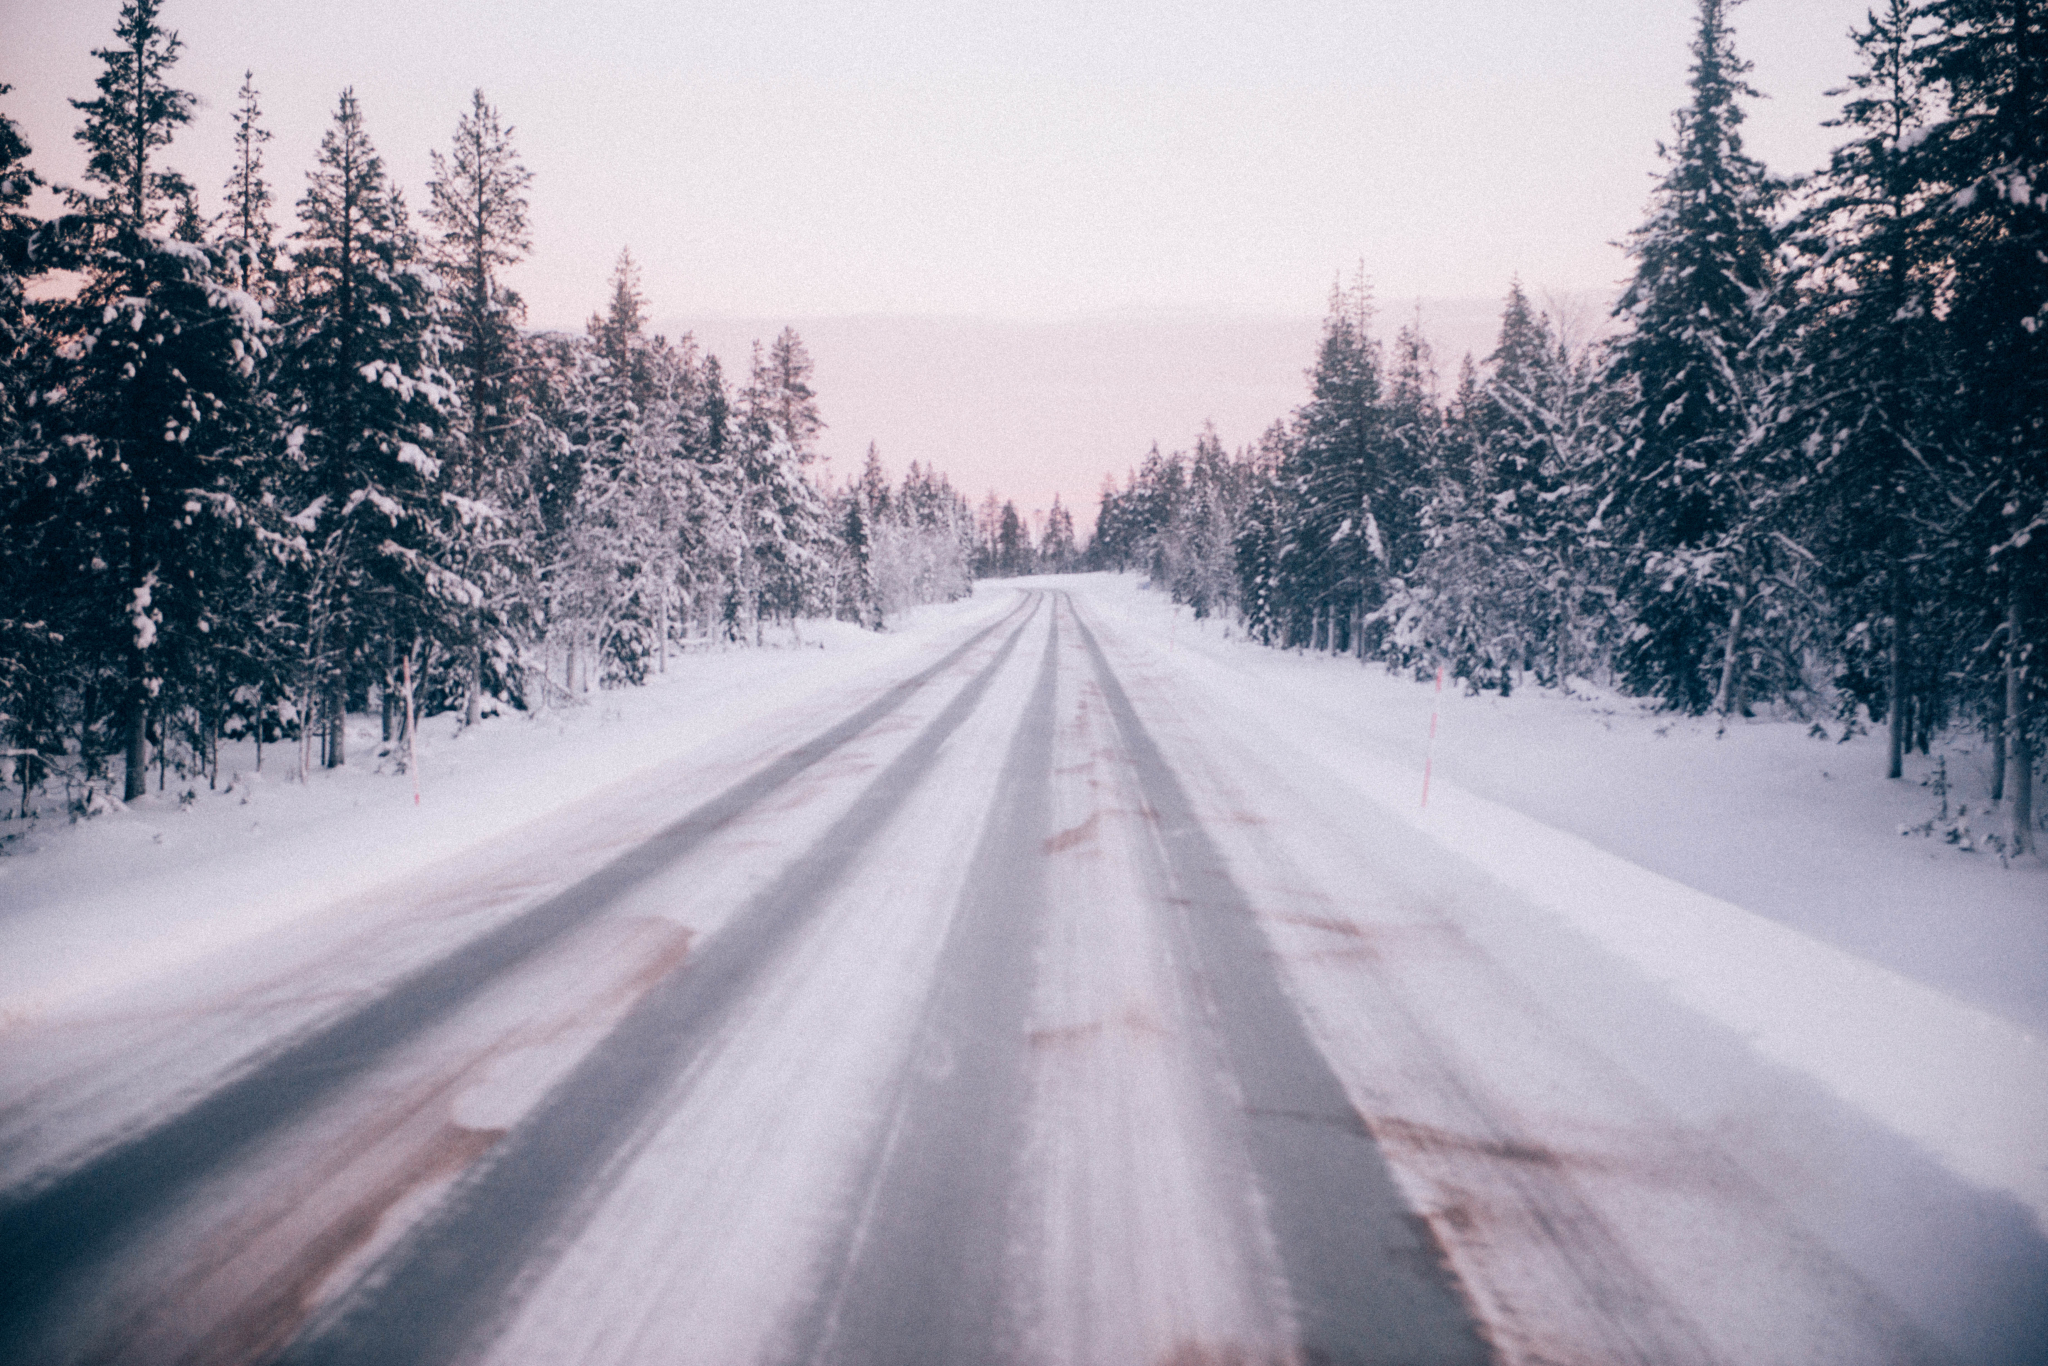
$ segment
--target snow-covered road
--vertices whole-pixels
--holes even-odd
[[[1970,1080],[1901,1078],[1914,1097],[1940,1096],[1945,1128],[1839,1082],[1852,1069],[1800,1053],[1799,1026],[1702,1006],[1690,981],[1543,903],[1543,885],[1585,886],[1597,854],[1507,876],[1445,831],[1389,814],[1386,794],[1330,774],[1336,737],[1273,724],[1255,676],[1223,667],[1114,595],[1061,583],[982,595],[914,656],[882,656],[565,812],[359,898],[351,915],[286,943],[251,944],[244,971],[171,972],[94,1008],[19,1022],[0,1037],[0,1361],[45,1362],[959,1363],[2040,1361],[2048,1340],[2040,1054],[2024,1032],[1979,1029],[1998,1102],[1980,1116]],[[1683,941],[1692,957],[1737,939],[1712,924]],[[1859,965],[1817,944],[1813,982]]]

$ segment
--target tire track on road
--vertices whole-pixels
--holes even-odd
[[[1549,1000],[1466,935],[1473,905],[1498,901],[1497,888],[1462,910],[1440,876],[1455,855],[1433,846],[1390,848],[1356,832],[1357,813],[1321,797],[1329,774],[1303,779],[1301,755],[1254,729],[1208,743],[1236,709],[1177,674],[1152,676],[1158,702],[1174,719],[1184,779],[1209,810],[1262,807],[1272,820],[1221,840],[1245,885],[1267,888],[1260,904],[1282,969],[1391,1166],[1440,1239],[1503,1361],[1546,1362],[1565,1359],[1680,1366],[1772,1360],[1926,1361],[1937,1356],[1892,1305],[1807,1233],[1701,1131],[1689,1130],[1587,1041],[1561,1032]],[[1766,1330],[1773,1355],[1728,1333],[1735,1316],[1712,1312],[1704,1285]],[[1301,888],[1349,889],[1317,908]],[[1670,1232],[1683,1229],[1684,1257],[1670,1257]],[[1546,938],[1545,960],[1562,946]]]
[[[677,862],[778,791],[858,737],[1023,614],[998,655],[941,714],[959,724],[961,698],[976,698],[1040,605],[1035,595],[841,722],[722,792],[592,875],[398,982],[372,1000],[274,1052],[191,1107],[39,1187],[19,1187],[0,1207],[0,1361],[37,1360],[48,1317],[65,1292],[118,1256],[123,1235],[172,1209],[187,1193],[310,1110],[622,897]]]
[[[1184,787],[1143,725],[1092,631],[1077,614],[1075,622],[1129,760],[1156,818],[1163,877],[1182,903],[1182,923],[1242,1105],[1239,1121],[1293,1304],[1304,1359],[1319,1363],[1482,1363],[1492,1357],[1433,1236],[1403,1198],[1384,1156],[1289,996],[1253,907],[1230,874],[1224,856],[1200,825]]]
[[[893,1112],[862,1188],[866,1203],[820,1259],[825,1281],[814,1322],[799,1329],[793,1360],[849,1366],[933,1362],[999,1363],[1015,1356],[1005,1320],[1005,1266],[1011,1252],[1010,1206],[1029,1100],[1027,1025],[1034,982],[1033,966],[1045,907],[1043,841],[1049,828],[1060,627],[1057,599],[1039,674],[997,780],[995,802],[975,851],[963,896],[941,952],[931,996]]]
[[[945,742],[971,715],[1042,606],[1042,594],[1031,595],[1028,613],[979,672],[875,779],[817,842],[742,909],[690,962],[652,989],[480,1165],[281,1358],[298,1366],[454,1360],[488,1334],[510,1307],[518,1281],[535,1273],[548,1247],[560,1245],[606,1175],[712,1038],[728,1013],[816,914],[856,860],[932,768]]]

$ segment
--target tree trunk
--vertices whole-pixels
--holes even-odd
[[[2007,744],[2005,730],[2006,702],[2006,685],[2002,679],[2000,685],[1992,690],[1991,744],[1993,765],[1990,798],[1995,804],[2003,799],[2006,778]]]
[[[1903,756],[1906,746],[1906,714],[1905,710],[1906,680],[1907,597],[1903,580],[1903,567],[1896,555],[1891,559],[1892,632],[1888,689],[1890,702],[1890,714],[1887,778],[1894,779],[1902,778]]]
[[[148,761],[147,713],[150,700],[146,683],[145,645],[138,635],[131,634],[127,656],[127,703],[124,787],[124,801],[133,801],[145,795]],[[151,580],[144,576],[146,523],[139,507],[133,514],[130,529],[129,559],[130,581],[137,585],[135,611],[139,614],[149,611],[145,591]],[[136,221],[138,228],[142,222],[139,215]]]
[[[345,765],[346,684],[338,681],[331,685],[328,708],[328,742],[326,765],[330,768],[339,768]]]
[[[149,756],[147,733],[148,697],[143,677],[143,662],[140,648],[131,647],[128,674],[124,792],[124,801],[135,801],[146,794],[146,772]]]
[[[1562,618],[1554,632],[1553,663],[1556,684],[1562,692],[1569,696],[1570,643],[1575,628],[1574,601],[1571,590],[1568,586],[1562,597]]]
[[[2011,842],[2013,854],[2026,853],[2032,846],[2032,757],[2026,731],[2024,636],[2018,567],[2014,563],[2008,579],[2007,651],[2005,720],[2008,739],[2008,776],[2012,792],[2011,819]]]
[[[381,738],[384,743],[389,744],[395,737],[395,718],[397,710],[397,700],[394,675],[396,670],[393,644],[387,639],[384,644],[384,667],[382,685],[380,689],[381,719]]]
[[[1732,610],[1722,675],[1714,705],[1716,712],[1725,717],[1730,711],[1734,698],[1736,676],[1738,667],[1740,634],[1747,596],[1738,596]]]
[[[483,690],[483,654],[480,638],[471,647],[469,666],[470,679],[465,714],[465,727],[472,727],[478,723],[480,711],[480,701]]]

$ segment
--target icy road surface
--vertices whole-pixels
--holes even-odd
[[[2028,1036],[1812,943],[1741,930],[1812,983],[1861,982],[1840,1019],[1885,1000],[1974,1034],[1951,1066],[1903,1057],[1897,1094],[1856,1074],[1856,1041],[1808,1040],[1796,1015],[1748,1015],[1709,979],[1650,967],[1662,942],[1692,959],[1729,940],[1710,906],[1662,933],[1574,922],[1541,903],[1542,867],[1505,879],[1388,809],[1412,796],[1333,783],[1318,736],[1260,719],[1257,695],[1110,600],[1058,587],[989,593],[915,664],[887,663],[537,826],[362,900],[351,932],[252,951],[240,982],[174,972],[97,1011],[15,1024],[0,1060],[0,1362],[1093,1363],[1764,1363],[2042,1360],[2048,1348],[2039,1047]]]

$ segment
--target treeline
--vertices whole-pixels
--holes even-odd
[[[1234,610],[1260,640],[1447,672],[1479,690],[1594,675],[1688,713],[1746,712],[1757,702],[1889,721],[1891,776],[1906,752],[1955,722],[1978,727],[1994,751],[1993,798],[2012,797],[2012,848],[2032,841],[2032,766],[2044,734],[2041,652],[2048,637],[2048,9],[2034,0],[1884,0],[1856,36],[1862,64],[1848,76],[1838,149],[1826,169],[1795,183],[1774,178],[1742,150],[1745,65],[1734,52],[1726,0],[1700,0],[1690,88],[1647,219],[1628,244],[1637,266],[1604,340],[1575,338],[1513,287],[1494,352],[1443,391],[1425,340],[1413,326],[1381,344],[1362,281],[1335,292],[1304,406],[1234,458],[1206,435],[1191,454],[1157,455],[1103,498],[1090,563],[1143,569],[1199,613]]]
[[[971,506],[936,472],[914,468],[892,489],[874,456],[846,488],[823,489],[811,472],[821,422],[804,343],[789,329],[755,354],[736,388],[693,342],[648,335],[635,266],[622,254],[608,304],[582,335],[530,334],[504,272],[528,253],[527,174],[497,110],[478,92],[433,166],[426,207],[415,216],[386,173],[353,92],[343,91],[286,231],[277,222],[257,88],[245,80],[235,120],[235,165],[214,218],[162,156],[194,104],[171,79],[181,43],[159,20],[159,0],[127,0],[91,100],[76,100],[88,169],[50,222],[26,212],[39,179],[16,125],[0,115],[0,751],[27,811],[32,793],[58,776],[75,788],[109,774],[118,755],[127,799],[142,794],[150,767],[212,773],[222,736],[296,745],[299,768],[346,761],[346,714],[378,705],[389,740],[421,714],[503,698],[521,705],[646,677],[685,636],[760,641],[767,624],[821,612],[872,625],[903,605],[965,594],[979,538]]]
[[[1071,513],[1056,494],[1037,533],[1011,500],[999,500],[992,490],[980,505],[975,518],[971,565],[975,578],[999,578],[1071,572],[1081,567],[1082,555],[1076,540]]]

